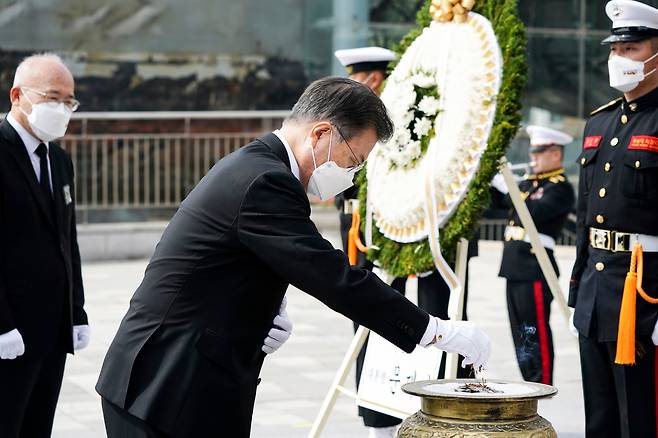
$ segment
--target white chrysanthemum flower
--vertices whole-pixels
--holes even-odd
[[[417,117],[414,128],[414,132],[419,138],[424,137],[428,133],[432,126],[431,120],[425,117],[419,119]]]
[[[414,111],[408,111],[404,113],[399,120],[401,125],[407,127],[414,119]]]
[[[402,146],[406,146],[411,140],[412,139],[411,134],[408,129],[398,129],[396,133],[396,140],[397,144]]]
[[[428,75],[423,73],[415,73],[411,78],[411,82],[412,84],[422,88],[428,88],[435,85],[434,77]]]
[[[418,105],[418,109],[427,115],[432,116],[436,114],[439,110],[439,100],[432,96],[426,96],[421,99]]]
[[[406,151],[411,158],[411,160],[416,159],[420,156],[421,152],[421,145],[420,141],[412,141],[406,145]]]

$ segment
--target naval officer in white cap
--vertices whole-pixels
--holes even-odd
[[[341,64],[346,68],[349,78],[368,86],[379,96],[382,84],[386,78],[386,72],[389,62],[395,59],[395,52],[381,47],[362,47],[359,48],[339,50],[335,51],[335,55]]]
[[[553,384],[553,370],[554,354],[551,328],[549,324],[551,311],[552,295],[539,264],[531,249],[530,241],[508,195],[501,201],[509,210],[509,224],[505,231],[505,240],[499,276],[506,278],[506,290],[509,320],[518,364],[525,381]],[[532,125],[526,128],[530,141],[529,153],[533,172],[518,184],[525,201],[553,267],[558,271],[553,253],[557,239],[561,234],[569,214],[574,208],[574,191],[565,174],[563,166],[563,148],[573,142],[573,137],[563,132],[541,126]],[[507,193],[507,187],[503,186],[502,192]]]
[[[573,322],[578,331],[584,396],[587,437],[656,437],[656,346],[658,342],[658,306],[655,299],[658,293],[658,73],[658,10],[639,1],[615,0],[607,3],[605,9],[612,22],[611,35],[603,41],[610,49],[608,64],[610,85],[624,95],[592,112],[585,126],[582,152],[578,159],[580,170],[577,211],[577,254],[570,283],[569,305],[575,308]],[[631,268],[632,254],[638,255],[636,244],[641,245],[644,261]]]
[[[380,96],[382,85],[387,76],[388,63],[396,58],[395,52],[381,47],[362,47],[352,49],[336,50],[335,56],[347,71],[349,78],[367,86],[376,94]],[[369,438],[391,438],[395,436],[397,427],[402,421],[397,418],[359,406],[359,414],[363,419],[364,425],[369,428]],[[352,224],[352,213],[357,204],[353,202],[358,198],[358,188],[356,185],[335,197],[335,203],[339,211],[341,234],[344,252],[348,254],[348,232]],[[358,355],[355,369],[357,386],[359,382],[365,356],[365,346]],[[373,266],[363,253],[358,253],[357,266],[370,270]],[[355,323],[355,329],[359,326]]]

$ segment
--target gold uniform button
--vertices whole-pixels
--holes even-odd
[[[605,163],[604,169],[607,173],[608,172],[611,170],[611,163],[607,162],[608,163]]]
[[[625,114],[621,116],[621,122],[622,124],[626,124],[628,122],[628,118]]]
[[[619,140],[619,139],[615,137],[616,138],[613,138],[610,142],[610,143],[612,146],[616,146],[618,144]]]
[[[582,160],[580,161],[581,165],[584,165],[586,162],[586,158],[584,157],[580,159]]]
[[[606,196],[606,190],[605,188],[601,188],[599,191],[599,196],[602,198]]]
[[[596,222],[600,224],[604,223],[604,219],[603,215],[597,215],[596,218]]]
[[[604,270],[605,268],[605,267],[604,263],[600,262],[597,262],[595,265],[595,269],[600,272]]]
[[[630,110],[634,112],[637,110],[638,106],[636,103],[631,103],[629,106]]]
[[[634,163],[636,168],[640,168],[641,164],[639,160]]]

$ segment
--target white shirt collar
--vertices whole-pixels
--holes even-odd
[[[288,142],[283,135],[280,130],[276,129],[278,130],[272,131],[280,140],[283,144],[287,152],[290,164],[291,171],[296,178],[300,181],[300,172],[298,164],[295,158]]]
[[[24,144],[27,150],[30,157],[35,153],[41,141],[35,137],[30,133],[15,119],[11,113],[7,114],[6,118],[8,122],[16,131],[20,137]],[[48,146],[48,142],[43,142],[47,148]]]

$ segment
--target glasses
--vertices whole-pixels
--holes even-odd
[[[337,125],[332,125],[334,126],[345,143],[350,151],[354,159],[354,162],[358,164],[355,165],[347,168],[348,170],[356,172],[363,168],[364,164],[364,162],[359,163],[359,161],[356,155],[339,128],[338,127]]]
[[[62,103],[66,106],[74,113],[79,107],[80,103],[77,99],[71,98],[64,99],[60,99],[46,92],[39,91],[31,88],[25,87],[21,87],[21,92],[22,90],[24,94],[24,90],[29,91],[42,97],[50,102]]]

